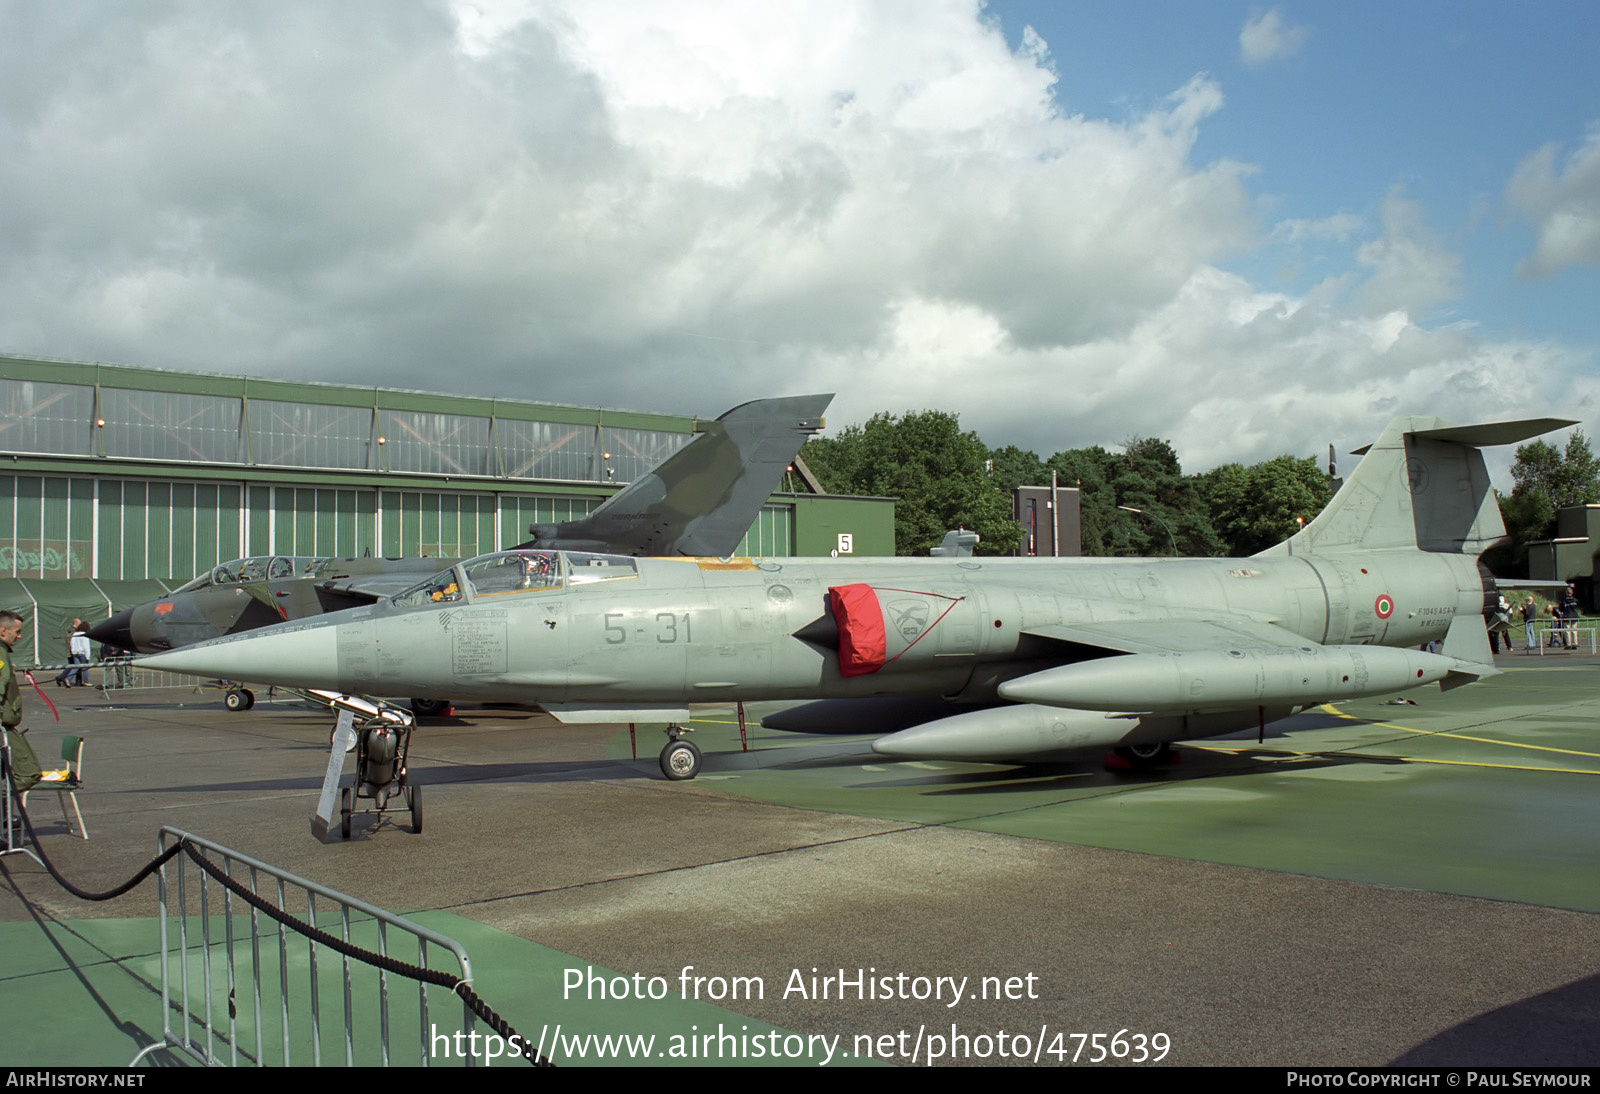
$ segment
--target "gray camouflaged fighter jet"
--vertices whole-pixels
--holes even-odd
[[[1159,763],[1172,742],[1254,728],[1320,702],[1378,695],[1437,681],[1445,689],[1495,674],[1483,619],[1497,592],[1477,556],[1505,534],[1479,446],[1509,444],[1573,423],[1549,419],[1456,427],[1433,417],[1394,419],[1323,513],[1293,538],[1252,558],[1069,559],[679,560],[518,549],[460,563],[385,601],[330,618],[290,623],[145,659],[150,667],[368,694],[445,694],[469,699],[535,701],[561,717],[610,721],[681,722],[693,701],[824,699],[768,722],[822,729],[837,716],[856,732],[894,729],[872,746],[889,757],[998,761],[1051,759],[1088,749],[1114,748],[1131,764]],[[674,724],[661,766],[672,779],[695,775],[701,757]],[[1417,648],[1441,640],[1438,654]]]
[[[820,431],[831,394],[755,400],[733,408],[714,421],[699,424],[696,436],[684,447],[581,519],[555,524],[534,524],[524,547],[597,551],[628,555],[732,555],[805,441]],[[159,652],[291,620],[358,607],[395,594],[458,559],[336,558],[261,556],[225,562],[164,597],[119,612],[90,630],[90,639],[137,653]],[[249,706],[246,692],[229,696],[230,708]]]

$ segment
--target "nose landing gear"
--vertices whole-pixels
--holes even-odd
[[[701,753],[695,745],[681,736],[686,731],[681,727],[672,724],[667,730],[669,741],[660,754],[659,763],[663,774],[668,780],[679,781],[692,779],[699,773],[702,763]]]

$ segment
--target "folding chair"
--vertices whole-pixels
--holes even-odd
[[[62,741],[60,755],[67,765],[65,769],[44,772],[40,782],[22,795],[22,801],[25,809],[28,794],[40,790],[56,790],[70,834],[72,817],[67,812],[66,805],[67,797],[71,798],[73,812],[76,816],[81,837],[87,842],[88,838],[76,798],[76,790],[82,787],[82,770],[83,738],[75,736],[65,736]]]

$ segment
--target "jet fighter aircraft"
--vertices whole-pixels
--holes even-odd
[[[150,667],[373,694],[418,693],[537,702],[561,716],[587,709],[595,721],[685,721],[690,701],[823,699],[807,709],[819,722],[872,697],[884,702],[877,752],[900,759],[1045,760],[1088,749],[1115,748],[1132,762],[1159,762],[1172,742],[1254,728],[1320,702],[1378,695],[1437,681],[1446,689],[1495,673],[1483,621],[1496,589],[1476,557],[1505,534],[1479,446],[1513,443],[1571,423],[1552,419],[1458,426],[1430,417],[1393,420],[1322,514],[1292,538],[1251,558],[1064,559],[680,560],[518,549],[459,563],[387,600],[329,618],[290,623],[145,659]],[[690,778],[699,768],[699,752],[673,727],[661,763],[669,778]],[[1441,639],[1439,654],[1417,647]]]
[[[608,499],[586,517],[557,524],[534,524],[526,547],[603,551],[629,555],[732,555],[805,441],[823,427],[822,417],[832,394],[756,400],[733,408],[713,422],[703,423],[697,436],[667,460]],[[90,629],[90,639],[139,653],[157,652],[281,622],[366,605],[407,588],[455,559],[341,558],[262,556],[226,562],[162,598],[124,610]]]

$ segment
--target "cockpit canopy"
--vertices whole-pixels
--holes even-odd
[[[220,564],[211,571],[197,577],[174,592],[187,592],[211,586],[225,586],[291,578],[309,575],[328,560],[323,556],[281,556],[269,555],[240,558]]]
[[[565,552],[519,549],[475,557],[445,570],[391,598],[397,607],[414,607],[535,592],[558,592],[570,586],[637,576],[637,561],[631,557],[577,552]]]

